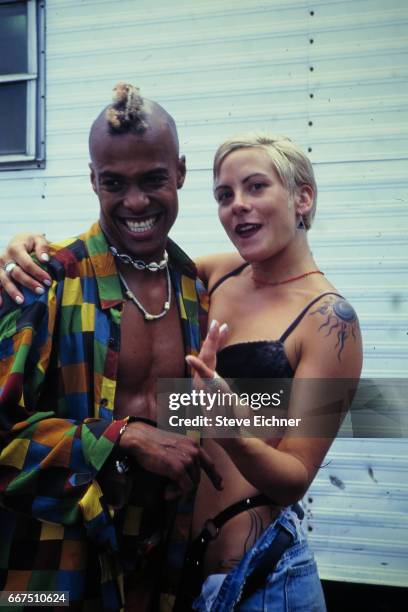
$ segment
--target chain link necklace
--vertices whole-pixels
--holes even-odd
[[[164,251],[163,261],[157,262],[151,262],[147,263],[142,260],[133,258],[129,255],[121,253],[120,254],[115,247],[111,246],[109,248],[113,255],[125,264],[130,264],[136,269],[141,271],[146,270],[153,272],[156,272],[160,270],[164,270],[167,266],[168,262],[168,256],[167,251]]]

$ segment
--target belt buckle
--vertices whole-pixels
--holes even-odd
[[[213,520],[212,519],[208,519],[204,524],[204,529],[208,535],[208,539],[212,541],[213,540],[215,540],[218,536],[220,531]]]

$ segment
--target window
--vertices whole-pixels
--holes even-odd
[[[44,79],[45,49],[44,0],[0,0],[0,170],[6,170],[33,167],[44,168],[45,152],[44,138],[45,134],[45,86]]]

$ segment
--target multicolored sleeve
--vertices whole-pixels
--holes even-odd
[[[53,337],[57,313],[57,300],[55,283],[45,295],[27,300],[24,307],[9,306],[0,312],[0,504],[6,508],[30,515],[39,520],[66,525],[83,522],[88,531],[89,537],[111,547],[116,547],[113,529],[111,525],[111,510],[104,501],[103,494],[96,477],[117,443],[124,421],[112,421],[90,418],[79,422],[72,419],[58,418],[58,399],[48,400],[46,410],[40,405],[44,385],[51,381],[47,378],[53,353]]]

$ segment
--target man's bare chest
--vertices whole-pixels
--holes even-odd
[[[121,338],[118,367],[117,386],[115,405],[115,413],[141,414],[146,412],[148,405],[151,412],[151,404],[155,402],[156,383],[158,378],[182,378],[185,374],[185,352],[181,324],[177,307],[173,304],[168,314],[163,318],[153,321],[145,321],[139,312],[131,302],[126,302],[122,316],[121,327]],[[132,412],[129,406],[133,406]]]

